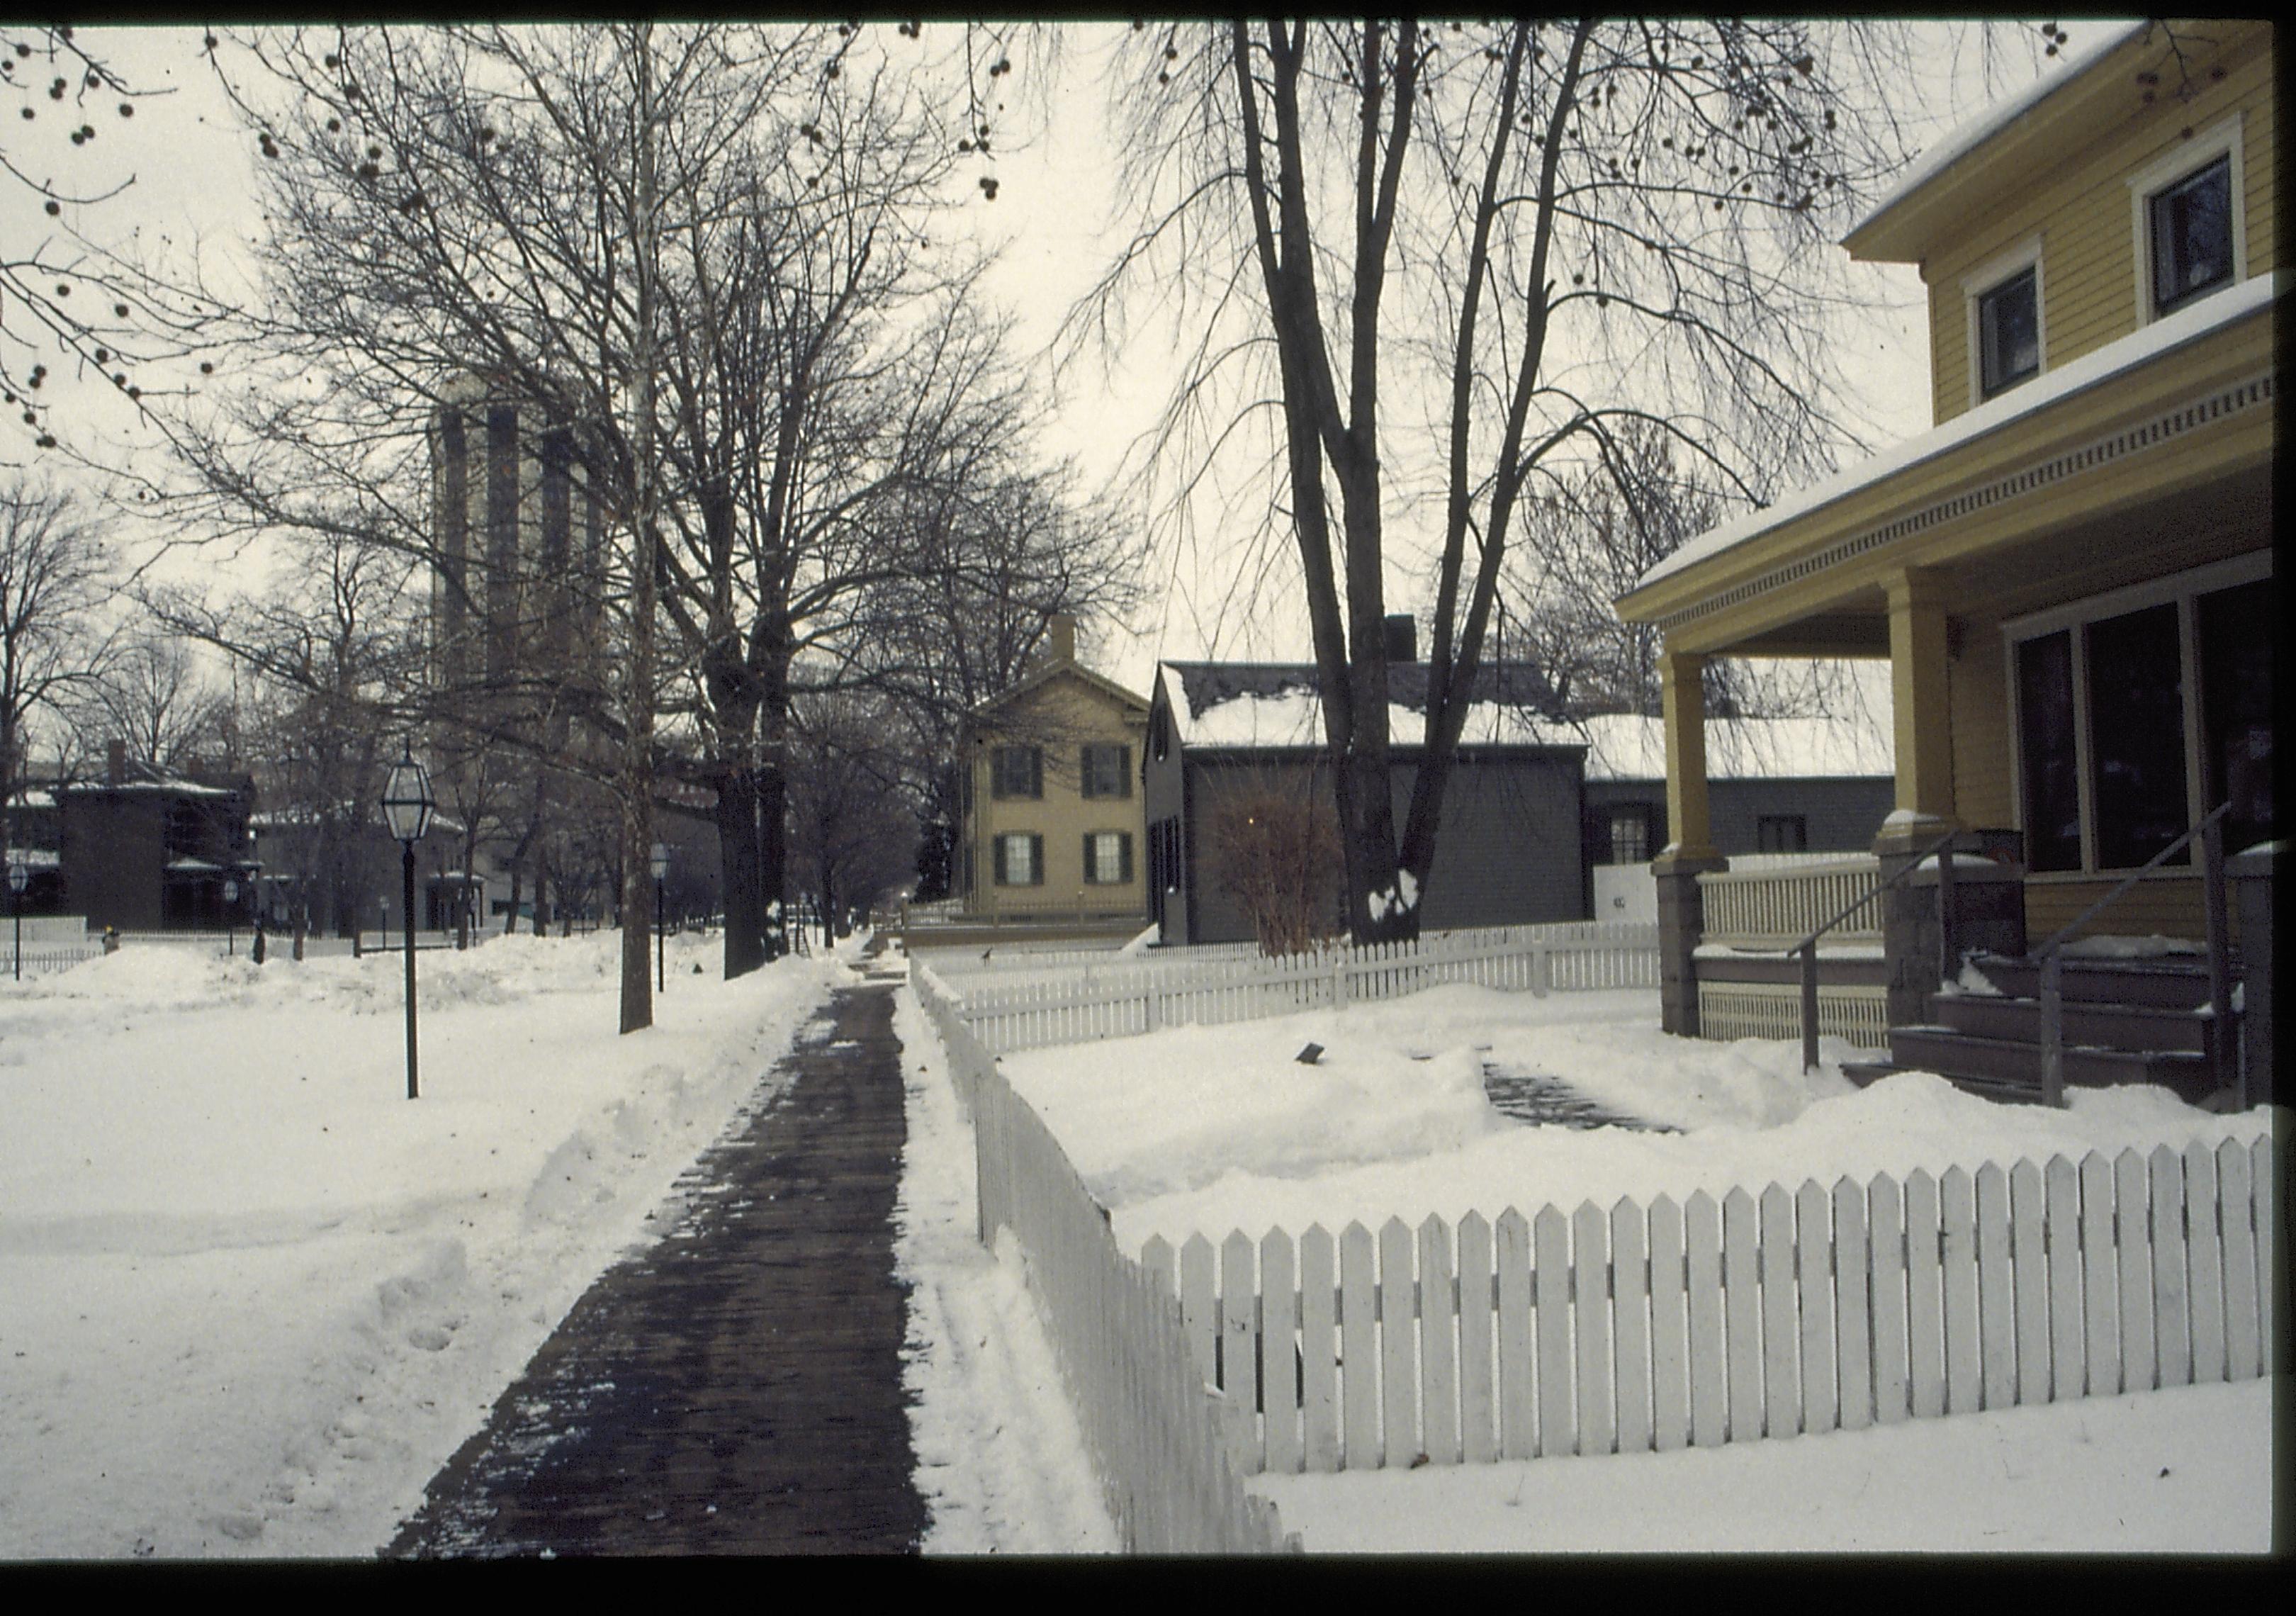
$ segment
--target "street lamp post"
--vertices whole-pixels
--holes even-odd
[[[235,878],[226,878],[222,889],[226,912],[227,940],[227,956],[235,956],[235,908],[240,889]]]
[[[664,883],[669,862],[669,849],[666,842],[655,841],[651,849],[651,865],[656,889],[657,905],[656,930],[657,933],[657,993],[666,991],[666,972],[664,942],[665,922]]]
[[[401,761],[390,769],[381,805],[390,833],[402,843],[406,993],[407,1098],[418,1098],[417,1035],[414,934],[412,920],[414,884],[414,847],[430,826],[434,807],[428,772],[411,757],[411,741],[406,743]]]
[[[23,894],[29,884],[29,866],[20,851],[12,851],[9,856],[7,868],[7,883],[10,890],[14,930],[12,961],[14,980],[21,980],[21,906]]]

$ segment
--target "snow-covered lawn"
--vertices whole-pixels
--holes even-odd
[[[1991,1105],[1925,1074],[1901,1075],[1858,1091],[1839,1074],[1847,1046],[1827,1041],[1824,1065],[1805,1078],[1792,1042],[1700,1043],[1661,1034],[1652,993],[1524,995],[1454,986],[1381,1004],[1006,1055],[1004,1070],[1054,1130],[1129,1251],[1151,1238],[1363,1224],[1578,1204],[1834,1179],[2158,1144],[2285,1135],[2284,1111],[2214,1117],[2154,1088],[2075,1092],[2069,1110]],[[2251,1382],[1685,1453],[1259,1481],[1313,1550],[1849,1549],[2169,1548],[2262,1552],[2271,1544],[2271,1382]],[[1679,1131],[1529,1126],[1497,1112],[1483,1092],[1483,1067],[1559,1079],[1608,1110]],[[1295,1058],[1311,1042],[1324,1050],[1313,1065]]]
[[[759,1080],[845,967],[833,960],[791,959],[733,984],[718,980],[715,940],[674,938],[654,1029],[624,1038],[614,1033],[618,935],[498,939],[469,952],[419,955],[422,1098],[406,1099],[399,959],[222,960],[172,946],[135,946],[58,975],[0,987],[0,1558],[372,1554],[587,1284],[650,1227],[678,1174],[747,1106],[770,1097]]]

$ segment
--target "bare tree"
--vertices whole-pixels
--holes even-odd
[[[902,786],[907,769],[902,750],[887,742],[895,735],[883,701],[851,693],[804,697],[792,704],[789,743],[791,849],[800,876],[816,902],[828,945],[844,916],[866,907],[903,881],[914,865],[918,824]]]
[[[127,759],[158,768],[182,769],[203,760],[225,761],[219,755],[231,718],[229,699],[216,685],[184,641],[161,628],[147,626],[130,633],[74,705],[78,724],[95,740],[121,742]]]
[[[1272,421],[1267,496],[1297,546],[1341,823],[1351,931],[1362,940],[1415,933],[1450,768],[1527,491],[1631,419],[1652,422],[1738,499],[1764,499],[1824,466],[1848,440],[1828,417],[1826,253],[1843,212],[1902,161],[1886,95],[1907,65],[1889,30],[1734,20],[1588,20],[1476,25],[1303,21],[1140,29],[1119,67],[1128,111],[1127,191],[1141,200],[1138,231],[1083,317],[1119,321],[1119,294],[1138,275],[1158,275],[1189,329],[1189,379],[1166,422],[1163,442],[1236,441],[1259,410]],[[1414,571],[1429,581],[1428,741],[1401,825],[1390,807],[1384,619],[1391,580]]]
[[[1204,828],[1210,874],[1235,898],[1251,921],[1262,955],[1279,956],[1308,952],[1329,933],[1342,864],[1337,824],[1330,806],[1314,790],[1317,770],[1305,770],[1289,777],[1256,771],[1226,781],[1210,795]]]
[[[11,228],[0,250],[0,396],[37,450],[59,448],[47,355],[104,378],[131,401],[140,401],[153,367],[196,349],[204,316],[197,308],[152,290],[111,257],[86,226],[134,183],[104,184],[86,179],[87,148],[166,93],[137,88],[86,46],[69,23],[0,29],[0,101],[12,103],[0,153],[0,170],[10,182]],[[37,226],[28,205],[37,203]]]
[[[73,496],[16,476],[0,484],[0,803],[12,810],[27,760],[28,724],[41,711],[62,718],[102,674],[108,661],[109,637],[99,627],[100,611],[111,595],[113,579],[105,529]]]

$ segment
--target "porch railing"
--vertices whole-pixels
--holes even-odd
[[[1851,854],[1787,863],[1734,857],[1730,868],[1698,876],[1703,916],[1702,933],[1706,941],[1742,947],[1778,947],[1804,936],[1827,916],[1852,907],[1880,887],[1880,862],[1872,854]],[[1869,928],[1847,930],[1837,941],[1879,942],[1881,935],[1878,921]]]
[[[1818,992],[1817,947],[1820,939],[1852,915],[1905,882],[1931,857],[1938,858],[1941,980],[1954,974],[1947,963],[1953,947],[1953,910],[1952,843],[1964,833],[1956,829],[1929,845],[1885,882],[1879,881],[1827,920],[1811,929],[1789,952],[1800,956],[1800,1029],[1804,1071],[1817,1067],[1817,1012]],[[1874,934],[1881,930],[1877,917]]]
[[[2063,1107],[2063,1049],[2062,980],[2063,949],[2087,923],[2128,891],[2143,876],[2162,865],[2197,838],[2202,849],[2203,915],[2213,1027],[2207,1040],[2208,1060],[2218,1087],[2226,1087],[2226,1062],[2234,1048],[2234,1012],[2232,997],[2222,821],[2232,805],[2226,800],[2127,875],[2027,957],[2039,966],[2043,1100],[2048,1106]],[[2248,1109],[2246,1070],[2235,1058],[2232,1080],[2238,1111]]]

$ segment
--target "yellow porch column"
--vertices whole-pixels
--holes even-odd
[[[1669,842],[1660,861],[1708,860],[1716,857],[1710,831],[1703,727],[1702,673],[1707,659],[1702,654],[1666,652],[1660,657],[1662,713],[1666,753]]]
[[[1932,839],[1956,825],[1945,580],[1932,570],[1909,568],[1887,579],[1892,683],[1896,785],[1894,810],[1876,842],[1879,849]]]

